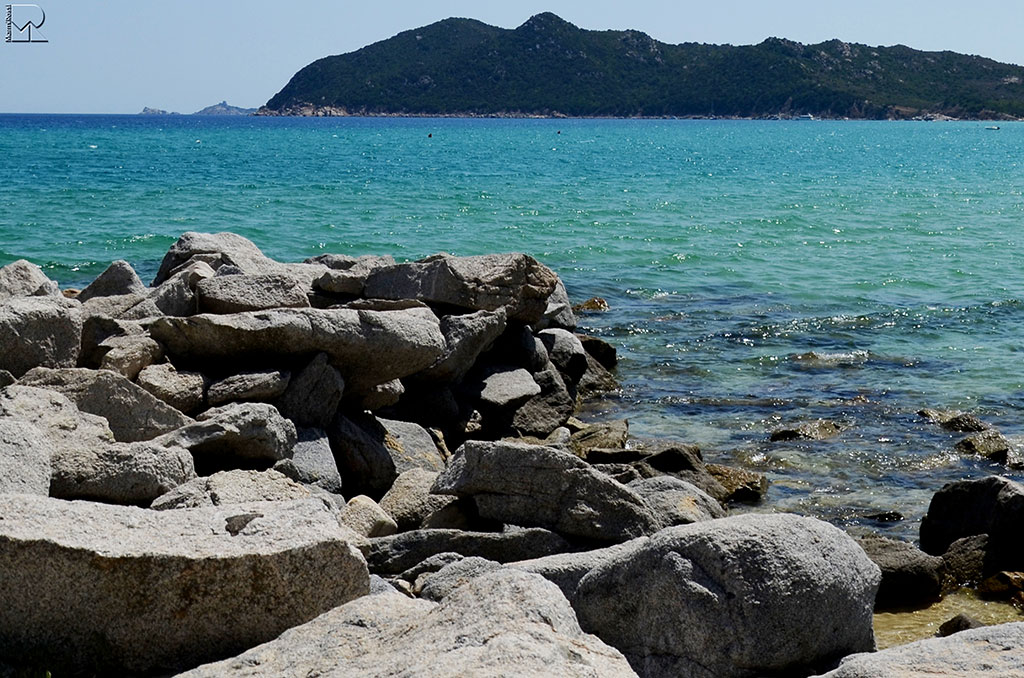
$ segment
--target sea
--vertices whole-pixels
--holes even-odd
[[[516,250],[531,254],[561,275],[574,302],[602,296],[610,310],[580,315],[581,330],[604,338],[618,348],[621,391],[586,406],[580,416],[591,421],[628,419],[633,436],[699,444],[706,461],[742,466],[765,474],[771,482],[763,504],[734,510],[787,511],[820,517],[855,533],[873,532],[914,540],[933,493],[950,481],[999,473],[1021,480],[1021,472],[954,451],[961,434],[947,432],[916,414],[925,407],[970,411],[1011,438],[1024,432],[1024,123],[943,122],[207,117],[200,116],[0,115],[0,265],[25,257],[66,287],[83,287],[113,260],[126,258],[148,282],[167,249],[183,231],[232,231],[250,238],[268,255],[288,262],[323,253],[388,254],[409,261],[441,251],[464,255]],[[821,418],[838,423],[843,431],[830,440],[770,442],[772,430]]]

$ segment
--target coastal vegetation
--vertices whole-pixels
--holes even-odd
[[[810,46],[773,36],[756,45],[665,44],[637,30],[586,31],[548,12],[532,17],[516,29],[503,29],[470,19],[452,18],[405,32],[350,53],[322,58],[301,69],[259,112],[271,115],[478,115],[653,117],[791,117],[805,115],[834,118],[881,119],[946,116],[964,119],[1003,119],[1024,116],[1024,67],[952,52],[924,52],[904,46],[876,47],[833,40]]]

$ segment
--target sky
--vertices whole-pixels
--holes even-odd
[[[1019,35],[1024,22],[1024,2],[943,0],[819,0],[810,3],[739,0],[665,0],[521,0],[517,2],[478,0],[288,0],[37,0],[46,17],[37,30],[48,42],[0,42],[0,113],[137,113],[145,106],[187,113],[224,100],[233,105],[257,108],[280,90],[297,70],[320,57],[349,52],[400,32],[454,16],[474,18],[504,28],[515,28],[533,15],[548,10],[585,29],[638,29],[665,43],[753,44],[774,36],[811,44],[834,38],[876,46],[900,44],[928,51],[951,50],[1024,65],[1024,44]]]

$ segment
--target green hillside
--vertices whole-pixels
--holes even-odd
[[[821,117],[901,118],[933,114],[964,118],[1007,118],[1024,116],[1024,68],[951,52],[922,52],[902,46],[873,47],[834,40],[810,46],[773,37],[751,46],[661,43],[638,31],[593,31],[581,29],[550,13],[534,16],[514,30],[498,28],[470,19],[448,19],[400,34],[351,53],[323,58],[301,69],[261,110],[262,114],[339,115],[352,114],[461,115],[676,116],[721,116],[754,117],[810,114]]]

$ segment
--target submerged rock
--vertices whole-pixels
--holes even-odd
[[[770,440],[774,442],[803,439],[808,440],[823,440],[835,437],[841,432],[841,427],[834,422],[822,419],[811,422],[805,422],[795,426],[779,428],[771,433]]]

